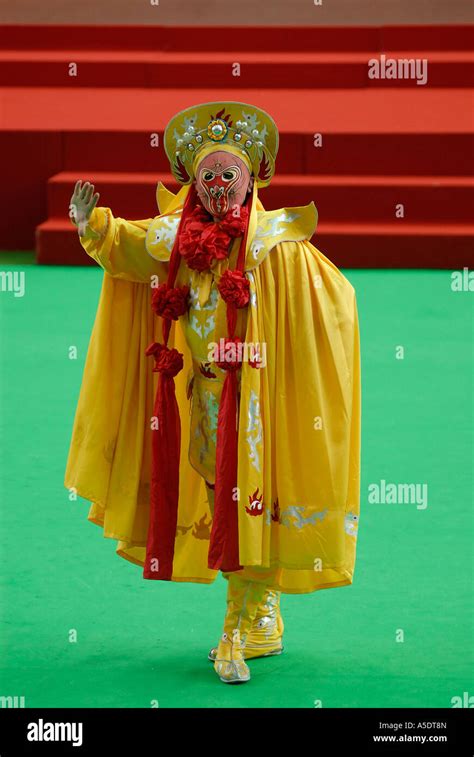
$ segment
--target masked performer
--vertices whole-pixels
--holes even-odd
[[[182,186],[176,195],[157,185],[158,216],[134,222],[114,217],[110,209],[96,206],[98,197],[90,183],[76,183],[70,210],[84,249],[105,270],[102,292],[86,361],[64,484],[91,502],[88,519],[102,527],[104,536],[118,540],[117,554],[144,568],[144,579],[212,583],[220,570],[228,582],[224,626],[218,646],[208,653],[219,679],[230,684],[251,678],[246,660],[282,652],[281,593],[306,593],[353,583],[359,507],[360,382],[358,321],[354,289],[337,268],[310,243],[318,219],[315,204],[265,211],[257,193],[273,179],[279,132],[270,116],[259,108],[235,101],[200,104],[177,114],[167,126],[163,140],[173,175]]]

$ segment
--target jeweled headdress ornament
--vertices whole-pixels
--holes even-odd
[[[274,121],[266,112],[257,107],[234,101],[220,101],[200,104],[183,110],[172,118],[165,129],[164,138],[165,150],[170,162],[172,173],[180,184],[190,184],[194,178],[194,168],[198,160],[211,151],[219,148],[234,153],[246,162],[259,187],[267,186],[273,177],[279,140],[278,130]]]

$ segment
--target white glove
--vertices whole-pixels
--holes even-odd
[[[73,193],[70,201],[69,210],[69,216],[74,224],[78,227],[78,232],[80,237],[84,236],[88,221],[100,197],[99,193],[94,193],[94,185],[89,182],[85,182],[82,186],[82,181],[78,180],[75,185]]]

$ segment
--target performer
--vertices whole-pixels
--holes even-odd
[[[345,276],[310,242],[318,222],[315,204],[265,211],[257,193],[273,179],[279,134],[272,117],[257,107],[234,101],[199,104],[177,114],[165,129],[164,144],[173,175],[182,186],[176,196],[159,183],[157,193],[159,216],[136,222],[115,218],[109,208],[97,206],[99,197],[91,183],[77,182],[69,210],[85,251],[105,270],[102,291],[87,356],[64,484],[91,502],[88,519],[102,527],[104,536],[118,540],[117,554],[144,568],[144,579],[212,583],[220,570],[228,581],[227,606],[220,643],[208,653],[220,680],[229,684],[251,679],[247,659],[281,653],[284,626],[280,610],[281,593],[306,593],[353,583],[359,510],[360,404],[359,336],[355,292]]]

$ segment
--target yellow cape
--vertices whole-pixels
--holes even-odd
[[[247,273],[251,289],[245,342],[266,346],[266,368],[255,369],[245,362],[242,369],[239,428],[239,535],[240,561],[250,578],[254,567],[276,567],[275,588],[287,593],[303,593],[353,583],[359,510],[360,441],[360,371],[358,319],[354,289],[337,268],[308,241],[314,227],[315,205],[265,212],[254,191],[253,214],[258,213],[249,242]],[[143,566],[148,527],[150,467],[150,423],[157,378],[144,351],[150,342],[161,339],[160,323],[150,308],[150,276],[166,279],[166,244],[161,254],[148,254],[144,241],[151,227],[182,204],[183,189],[176,197],[160,186],[158,193],[162,217],[135,222],[114,218],[108,208],[96,208],[81,244],[105,270],[98,309],[85,365],[64,484],[92,503],[88,519],[102,527],[104,536],[118,540],[117,554]],[[170,344],[184,354],[184,369],[175,379],[182,430],[179,509],[172,580],[211,583],[218,573],[207,568],[211,515],[204,482],[188,462],[189,402],[186,396],[186,378],[192,362],[178,321],[172,329]],[[255,517],[246,510],[259,501],[263,503]]]

